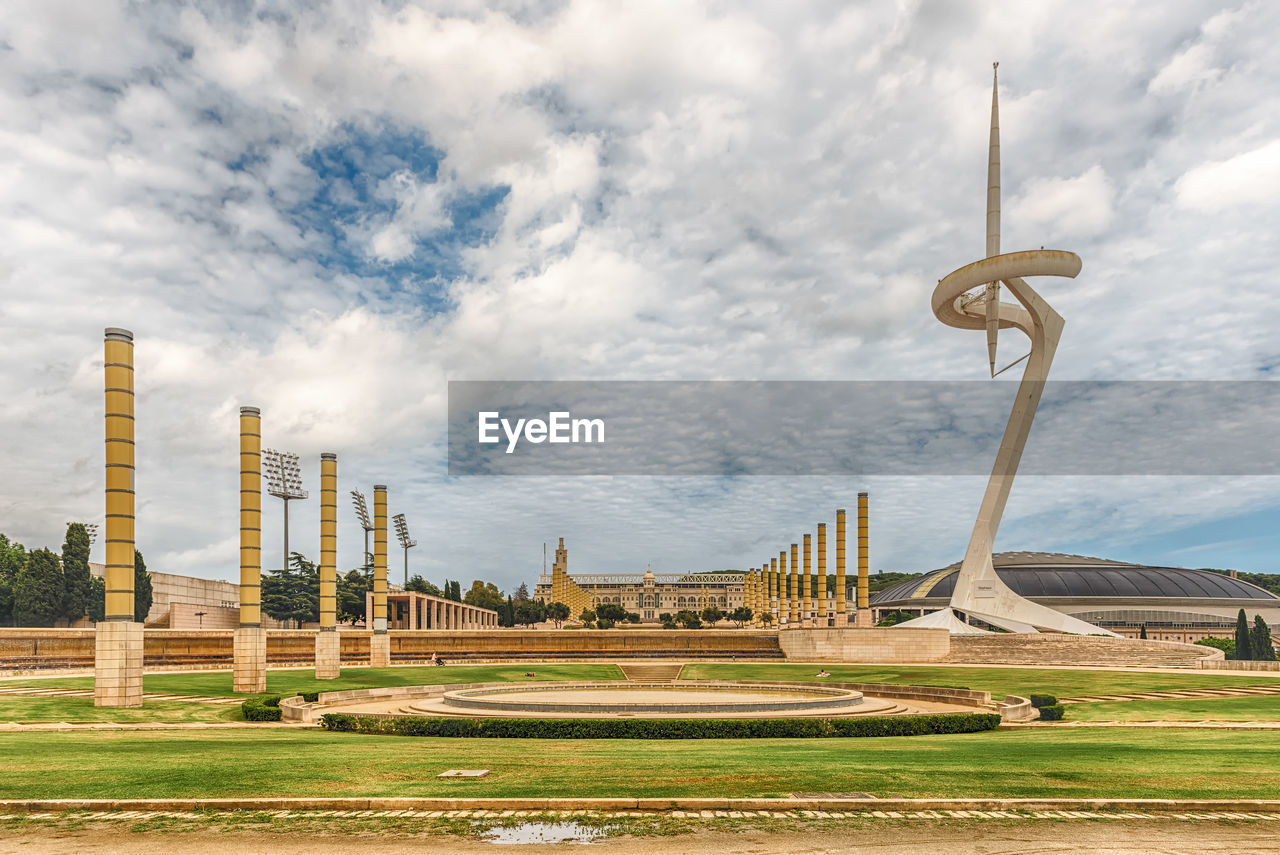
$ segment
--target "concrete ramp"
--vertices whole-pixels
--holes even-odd
[[[618,667],[628,681],[650,683],[671,683],[677,680],[683,667],[683,663],[635,664],[624,664],[618,663]]]

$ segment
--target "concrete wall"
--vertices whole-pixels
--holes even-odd
[[[788,660],[820,662],[883,663],[937,661],[947,656],[950,650],[951,634],[944,628],[867,628],[846,627],[784,630],[778,633],[780,647]]]
[[[1204,669],[1250,671],[1280,671],[1280,661],[1262,661],[1211,659],[1203,659],[1197,662],[1197,667]]]

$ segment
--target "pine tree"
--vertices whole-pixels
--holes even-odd
[[[14,619],[14,593],[17,577],[28,559],[23,545],[11,542],[5,535],[0,534],[0,626],[11,624]]]
[[[1235,660],[1250,660],[1254,658],[1251,647],[1250,631],[1245,611],[1242,607],[1238,614],[1235,636]]]
[[[91,575],[89,569],[90,544],[86,528],[82,523],[70,523],[67,529],[65,541],[62,548],[62,566],[64,582],[64,594],[60,610],[61,617],[65,618],[69,623],[73,623],[86,616],[91,584]]]
[[[63,583],[61,567],[57,556],[48,549],[37,549],[28,554],[27,559],[15,582],[13,611],[16,625],[30,627],[51,627],[59,613],[63,594]]]
[[[1270,628],[1260,614],[1255,616],[1250,639],[1251,652],[1256,660],[1267,661],[1273,661],[1277,658],[1275,648],[1272,641]]]
[[[134,620],[143,624],[151,609],[153,601],[153,590],[151,578],[147,570],[143,555],[135,549],[134,607]]]

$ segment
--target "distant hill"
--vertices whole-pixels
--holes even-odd
[[[1239,572],[1237,575],[1240,580],[1253,584],[1280,596],[1280,574]],[[1229,575],[1231,571],[1217,568],[1197,568],[1210,572]]]

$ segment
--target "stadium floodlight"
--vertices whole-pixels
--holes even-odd
[[[362,566],[367,566],[371,564],[369,548],[369,535],[374,527],[370,520],[367,503],[364,494],[357,490],[352,490],[351,495],[356,514],[364,532],[364,551],[362,561]]]
[[[284,557],[281,569],[288,569],[289,553],[289,504],[291,500],[306,499],[309,493],[302,488],[301,472],[298,454],[271,449],[262,449],[262,469],[267,481],[269,494],[283,500],[284,507],[283,526]]]
[[[394,515],[393,519],[398,540],[404,551],[404,580],[405,588],[407,591],[408,575],[408,550],[417,545],[417,541],[412,539],[409,534],[405,514],[401,513]]]
[[[99,525],[96,523],[82,523],[87,533],[89,544],[91,548],[95,544]],[[70,521],[66,524],[69,526],[75,523]]]

